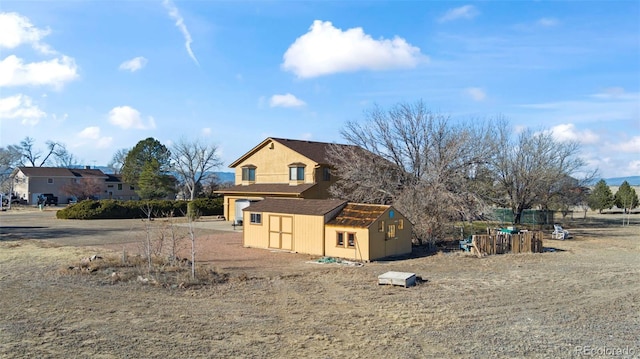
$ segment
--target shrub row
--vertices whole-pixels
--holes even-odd
[[[57,211],[57,218],[62,219],[130,219],[147,218],[147,214],[150,212],[152,218],[168,217],[169,216],[180,217],[192,212],[197,216],[221,215],[223,212],[223,202],[222,198],[209,199],[210,198],[198,198],[191,202],[183,201],[155,200],[132,201],[110,200],[85,200]]]

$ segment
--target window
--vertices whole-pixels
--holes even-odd
[[[261,224],[261,213],[250,213],[250,223],[253,224]]]
[[[338,247],[355,248],[356,242],[356,234],[354,233],[340,232],[336,232],[336,246]]]
[[[118,190],[122,190],[123,189],[123,185],[122,184],[118,184],[117,187]]]
[[[134,190],[134,186],[132,184],[130,187],[130,190]]]
[[[404,221],[403,219],[399,219],[398,222],[398,230],[403,230],[404,228]]]
[[[247,181],[254,182],[255,180],[256,171],[256,167],[254,166],[246,166],[242,168],[242,181]]]
[[[291,166],[290,169],[289,174],[290,172],[289,180],[294,181],[304,181],[304,173],[305,167],[301,166]]]
[[[52,184],[54,183],[54,179],[52,178],[48,178],[47,181],[48,184]]]
[[[331,172],[329,167],[323,167],[322,170],[323,171],[322,174],[323,181],[330,181],[331,179]]]
[[[344,233],[342,232],[337,232],[337,240],[336,245],[340,247],[343,247],[344,245]]]
[[[378,232],[384,232],[385,226],[385,222],[383,221],[378,222],[379,226],[378,227]]]
[[[396,238],[396,225],[390,225],[388,226],[387,235],[388,239]]]
[[[348,233],[347,236],[347,246],[350,247],[355,247],[355,233]]]
[[[107,185],[107,188],[112,188],[115,186],[111,185]]]

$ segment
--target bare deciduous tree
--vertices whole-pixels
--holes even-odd
[[[124,148],[123,148],[116,151],[107,166],[115,173],[113,174],[120,174],[121,170],[124,165],[127,155],[128,154],[130,149]]]
[[[21,165],[26,166],[37,167],[41,167],[47,164],[51,157],[56,155],[56,150],[60,148],[61,144],[57,142],[51,141],[46,141],[47,151],[43,152],[34,148],[35,140],[29,137],[27,137],[20,142],[20,146],[22,152],[22,156]]]
[[[451,221],[472,218],[485,210],[483,199],[470,190],[470,182],[476,174],[477,168],[485,164],[493,150],[493,126],[480,120],[473,123],[454,123],[449,117],[429,111],[421,100],[413,104],[398,104],[387,111],[377,106],[367,113],[364,122],[349,122],[341,133],[348,143],[360,147],[333,146],[330,156],[340,178],[331,190],[334,196],[354,201],[384,203],[392,203],[409,218],[414,225],[415,234],[419,240],[431,242],[444,237],[446,224]]]
[[[527,129],[522,132],[514,139],[511,134],[510,126],[503,122],[498,128],[498,135],[495,140],[500,144],[490,162],[488,167],[493,175],[493,180],[490,184],[496,189],[496,197],[492,199],[494,203],[507,208],[511,208],[514,214],[514,222],[519,224],[523,210],[531,208],[537,205],[543,206],[547,204],[552,197],[567,189],[565,182],[585,167],[585,163],[579,156],[580,144],[576,141],[557,141],[550,132],[546,131],[537,132]],[[593,176],[589,175],[582,183]],[[581,185],[577,182],[576,187]]]
[[[222,162],[218,155],[218,149],[216,145],[203,143],[199,140],[189,141],[182,139],[173,145],[171,150],[174,169],[178,176],[180,181],[185,187],[189,193],[189,200],[195,199],[197,189],[206,178],[211,175],[210,171],[222,165]]]

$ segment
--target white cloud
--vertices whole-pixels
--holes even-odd
[[[20,119],[24,125],[36,125],[42,117],[46,117],[47,114],[36,105],[32,104],[32,99],[25,95],[20,94],[4,98],[0,98],[0,119]]]
[[[115,107],[109,112],[108,117],[109,122],[114,125],[120,127],[124,129],[153,129],[156,127],[155,120],[150,115],[147,119],[146,125],[139,111],[129,106],[119,106]]]
[[[192,39],[190,34],[184,22],[184,19],[179,12],[179,11],[172,1],[168,0],[164,0],[163,4],[168,11],[169,16],[176,21],[175,24],[183,35],[185,40],[185,46],[188,53],[192,60],[199,66],[199,63],[193,52],[191,48]]]
[[[42,53],[47,54],[56,53],[47,45],[40,41],[51,32],[49,29],[38,29],[32,24],[28,18],[14,12],[8,13],[0,13],[0,48],[5,48],[12,49],[24,44],[30,44],[33,48]]]
[[[301,36],[288,48],[283,57],[284,61],[281,66],[283,70],[292,72],[300,78],[310,78],[334,73],[355,71],[364,69],[379,70],[415,67],[419,62],[428,60],[428,58],[420,53],[420,49],[407,43],[404,39],[396,36],[392,40],[384,39],[375,40],[369,35],[364,33],[362,28],[352,28],[344,31],[333,26],[331,22],[315,20],[307,33]]]
[[[591,130],[578,131],[574,124],[561,124],[551,128],[551,132],[554,138],[560,141],[577,141],[583,144],[596,144],[599,140],[599,136]]]
[[[270,107],[300,107],[306,105],[305,102],[297,98],[293,95],[289,93],[282,95],[276,94],[271,97],[269,103]]]
[[[25,64],[22,60],[14,55],[10,55],[0,62],[0,87],[18,86],[29,85],[52,86],[59,90],[64,84],[77,78],[77,67],[74,60],[70,57],[64,56],[46,61],[30,63]]]
[[[131,72],[134,72],[139,70],[146,66],[146,65],[148,61],[145,57],[140,56],[123,62],[119,67],[120,70],[127,70]]]
[[[437,21],[441,23],[461,19],[471,19],[477,16],[479,12],[475,6],[471,5],[467,5],[451,9],[448,11],[441,17]]]
[[[92,126],[84,129],[79,133],[78,134],[79,137],[89,139],[99,139],[100,137],[100,128],[96,126]]]
[[[631,153],[640,153],[640,136],[635,136],[630,139],[626,141],[616,143],[611,145],[614,151],[618,152]]]
[[[113,143],[113,138],[111,137],[100,137],[96,143],[95,143],[97,148],[110,148],[112,143]]]
[[[211,128],[203,128],[201,131],[202,135],[206,137],[209,137],[210,136],[212,132]]]
[[[537,21],[538,26],[539,25],[545,27],[552,27],[558,25],[559,21],[557,19],[553,18],[542,18]]]
[[[106,148],[110,147],[110,146],[113,141],[113,137],[101,136],[101,131],[99,127],[95,126],[91,126],[84,129],[78,133],[78,138],[84,139],[91,140],[91,146],[97,148]]]
[[[464,92],[468,96],[473,100],[479,102],[485,100],[487,96],[485,91],[481,88],[475,87],[469,87],[471,88],[466,88]]]

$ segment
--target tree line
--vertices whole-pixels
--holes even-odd
[[[580,156],[580,144],[576,141],[557,141],[550,131],[525,129],[515,135],[508,121],[501,117],[490,120],[454,121],[448,116],[429,110],[423,101],[412,103],[399,103],[387,109],[376,106],[366,112],[362,121],[349,121],[340,133],[352,146],[334,146],[331,152],[331,160],[339,177],[338,182],[331,189],[333,196],[359,202],[392,204],[406,215],[414,225],[415,235],[421,241],[431,242],[444,238],[453,224],[465,221],[489,218],[488,214],[496,207],[510,208],[514,215],[514,223],[520,223],[524,209],[559,210],[566,214],[574,206],[585,205],[589,196],[588,184],[597,175],[596,171],[586,173],[586,164]],[[627,205],[636,206],[637,202],[626,201]]]

